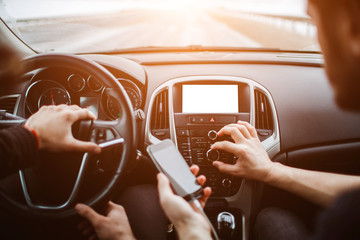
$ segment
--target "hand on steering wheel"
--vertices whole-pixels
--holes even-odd
[[[71,127],[76,121],[83,120],[94,120],[96,119],[95,115],[86,109],[81,108],[76,105],[69,106],[67,105],[60,105],[56,106],[44,106],[39,109],[39,111],[32,115],[26,122],[24,126],[30,130],[35,130],[38,137],[39,149],[49,150],[53,152],[66,151],[71,151],[90,152],[98,155],[101,151],[101,149],[97,144],[90,142],[80,141],[74,138],[71,131]]]

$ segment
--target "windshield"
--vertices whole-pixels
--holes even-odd
[[[304,51],[320,51],[316,39],[316,30],[306,13],[306,0],[140,0],[0,0],[0,16],[16,35],[35,50],[39,52],[61,52],[72,53],[113,52],[131,48],[148,47],[182,47],[200,45],[204,48],[211,47],[253,48]]]

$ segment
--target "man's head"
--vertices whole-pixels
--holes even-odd
[[[22,69],[20,65],[20,59],[21,59],[19,54],[8,41],[6,37],[0,32],[0,85],[1,83],[4,87],[4,84],[10,84],[18,78],[20,73]]]
[[[360,111],[360,0],[308,0],[308,13],[312,18],[318,29],[318,39],[324,55],[326,71],[334,91],[336,101],[340,107],[351,110]]]

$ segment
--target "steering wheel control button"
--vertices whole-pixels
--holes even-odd
[[[209,149],[206,154],[207,159],[211,162],[218,161],[220,158],[220,154],[218,150],[215,150]]]
[[[210,140],[216,140],[218,136],[216,131],[214,130],[212,130],[208,132],[208,136]]]
[[[223,179],[222,182],[223,187],[228,188],[230,188],[232,184],[232,181],[231,180],[226,178],[227,179]]]

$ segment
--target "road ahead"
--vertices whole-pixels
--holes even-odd
[[[61,19],[53,19],[37,21],[32,21],[20,23],[18,28],[24,40],[36,49],[43,51],[49,51],[53,49],[60,52],[82,52],[105,51],[110,50],[146,46],[183,46],[192,45],[246,47],[264,47],[253,37],[251,38],[240,31],[237,31],[224,21],[213,17],[207,12],[194,9],[185,11],[158,11],[154,10],[148,11],[142,10],[126,11],[111,15],[103,16]]]

